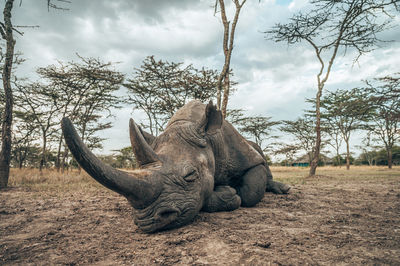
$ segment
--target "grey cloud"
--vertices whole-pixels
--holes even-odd
[[[41,52],[31,50],[39,48],[29,44],[28,39],[31,43],[42,44],[42,49],[55,54],[57,58],[63,60],[74,57],[76,52],[84,56],[95,56],[101,58],[105,56],[119,54],[126,65],[137,66],[146,55],[156,55],[164,59],[182,61],[187,57],[209,57],[215,54],[218,47],[217,42],[220,36],[216,33],[208,32],[211,28],[204,28],[204,31],[196,34],[200,38],[196,40],[191,35],[185,36],[185,32],[175,35],[179,29],[175,28],[168,29],[162,24],[175,18],[171,17],[171,12],[184,12],[190,10],[203,10],[209,12],[211,20],[217,22],[212,16],[212,8],[205,3],[200,7],[200,1],[89,1],[85,1],[72,1],[69,11],[47,10],[45,3],[41,6],[33,1],[24,1],[21,7],[15,9],[15,21],[20,24],[27,25],[40,25],[40,29],[28,29],[22,38],[18,38],[17,46],[27,57]],[[131,32],[135,27],[139,30],[146,26],[146,31]],[[86,33],[84,27],[91,28],[93,35]],[[166,17],[161,20],[157,17]],[[120,21],[125,18],[128,21]],[[170,35],[170,39],[164,38]],[[35,59],[32,63],[38,63]],[[159,36],[161,32],[164,36]]]
[[[34,1],[24,0],[21,7],[15,6],[13,14],[14,25],[39,25],[40,29],[24,29],[25,36],[17,36],[17,50],[21,50],[28,60],[18,71],[23,76],[31,76],[36,67],[54,63],[56,59],[65,61],[76,60],[75,52],[83,56],[94,56],[106,61],[122,62],[116,66],[121,71],[129,75],[134,67],[139,67],[145,56],[154,55],[160,59],[189,64],[193,63],[197,67],[203,66],[220,70],[224,61],[222,50],[222,25],[219,20],[219,15],[214,16],[212,6],[215,0],[173,0],[169,1],[163,0],[73,0],[69,7],[70,11],[47,10],[46,1]],[[303,44],[292,46],[265,40],[263,32],[278,22],[285,22],[293,13],[287,6],[277,6],[274,1],[247,1],[242,10],[238,23],[231,63],[235,75],[234,79],[240,82],[238,89],[231,99],[230,108],[249,108],[249,114],[272,116],[274,120],[283,119],[291,119],[300,115],[307,106],[304,102],[304,98],[314,97],[316,84],[315,77],[318,65],[309,47]],[[399,42],[393,42],[362,58],[360,68],[351,70],[351,58],[340,57],[332,71],[332,76],[327,85],[327,89],[344,88],[356,85],[359,80],[398,70],[400,66],[396,59],[400,56]],[[131,109],[127,106],[122,110],[115,110],[115,127],[101,134],[110,139],[105,144],[105,151],[125,146],[128,142],[124,139],[127,134],[127,121]],[[400,40],[399,27],[381,34],[382,38]],[[135,119],[142,119],[140,112],[135,112]],[[300,0],[298,6],[302,6],[306,1]],[[116,139],[119,134],[124,137]]]

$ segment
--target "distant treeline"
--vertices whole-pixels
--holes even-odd
[[[63,140],[60,124],[62,117],[69,117],[77,127],[80,135],[84,142],[90,149],[101,148],[104,139],[99,136],[101,131],[112,127],[111,121],[116,109],[126,106],[142,111],[146,118],[139,125],[153,135],[161,134],[169,118],[190,99],[198,99],[204,102],[215,99],[219,71],[204,68],[198,69],[190,65],[159,60],[151,56],[145,58],[141,66],[128,76],[116,70],[113,63],[106,63],[94,58],[79,57],[79,62],[64,62],[37,69],[38,80],[34,81],[19,78],[14,82],[15,92],[12,157],[11,163],[13,167],[36,167],[40,169],[50,166],[62,171],[66,167],[79,167],[72,158]],[[320,160],[322,164],[326,163],[336,165],[357,163],[375,165],[388,165],[399,164],[399,145],[400,105],[399,73],[367,81],[364,87],[327,91],[321,101],[322,154]],[[296,162],[311,163],[315,145],[315,111],[306,111],[294,120],[273,121],[267,116],[246,116],[244,109],[228,110],[226,119],[232,123],[241,133],[261,146],[267,155],[272,154],[283,156],[282,164],[291,165]],[[135,168],[135,159],[129,146],[120,150],[115,150],[113,154],[100,157],[116,168]],[[351,147],[352,133],[362,131],[366,137],[361,146]],[[355,161],[350,153],[355,147],[362,153]],[[310,109],[314,110],[315,99],[307,99]],[[283,134],[291,137],[289,142],[281,140]],[[230,81],[232,87],[236,85],[235,81]],[[342,145],[347,152],[342,154]],[[0,103],[0,113],[4,109]]]

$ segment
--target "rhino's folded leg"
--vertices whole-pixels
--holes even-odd
[[[242,178],[240,185],[236,188],[241,199],[241,205],[245,207],[251,207],[258,203],[263,197],[266,189],[267,175],[267,171],[264,165],[259,165],[252,168],[247,171]]]
[[[240,197],[237,194],[235,189],[229,186],[216,186],[215,189],[206,201],[202,209],[204,211],[208,212],[227,211],[231,211],[236,209],[240,207],[241,201]]]
[[[287,185],[276,181],[270,180],[268,180],[267,185],[266,191],[268,192],[272,192],[276,194],[287,194],[290,189],[290,186]]]
[[[271,192],[277,194],[287,194],[290,189],[290,186],[287,185],[276,181],[273,181],[273,177],[269,167],[270,166],[266,165],[267,175],[267,181],[266,192]]]

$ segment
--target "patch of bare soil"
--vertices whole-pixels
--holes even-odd
[[[123,197],[103,189],[86,191],[80,190],[58,193],[46,193],[25,188],[11,188],[0,192],[0,264],[59,264],[74,265],[78,264],[103,265],[126,264],[130,265],[195,264],[234,265],[269,264],[282,265],[295,264],[383,264],[400,265],[400,177],[388,179],[351,181],[345,183],[322,177],[293,187],[289,195],[275,195],[266,193],[263,201],[253,208],[241,208],[233,212],[211,213],[200,213],[192,224],[178,229],[151,234],[144,234],[134,225],[131,215],[131,208]]]

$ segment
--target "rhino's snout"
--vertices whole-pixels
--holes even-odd
[[[173,222],[179,217],[180,213],[179,209],[173,208],[163,208],[159,210],[151,217],[144,217],[140,215],[136,216],[135,222],[137,226],[141,229],[146,232],[152,232],[156,231],[161,230],[166,227]]]

